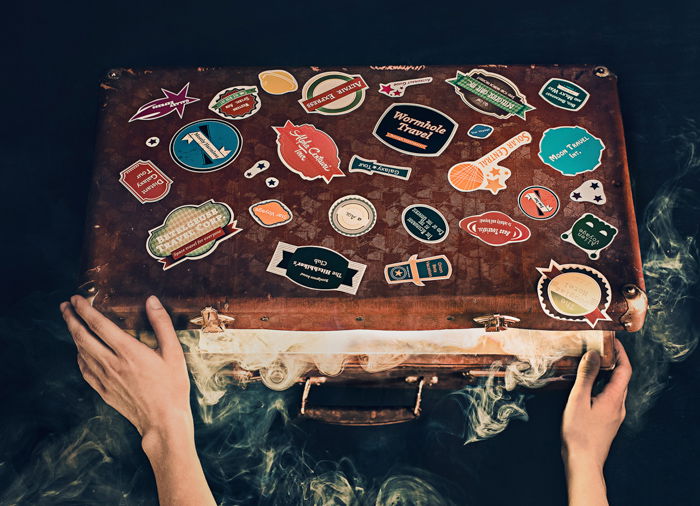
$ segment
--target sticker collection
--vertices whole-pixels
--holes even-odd
[[[261,111],[274,107],[275,97],[290,94],[300,112],[292,119],[278,116],[267,127],[269,145],[275,147],[278,160],[254,158],[235,170],[246,180],[267,186],[270,198],[235,204],[247,209],[255,225],[270,229],[294,223],[294,207],[275,191],[289,177],[324,186],[352,177],[403,185],[418,184],[421,157],[439,157],[452,145],[458,144],[439,184],[447,191],[484,204],[479,214],[455,217],[438,202],[415,202],[402,206],[399,221],[404,233],[415,241],[415,249],[432,247],[432,256],[412,253],[383,266],[386,284],[422,286],[451,279],[454,268],[440,247],[450,234],[450,220],[461,244],[474,248],[520,248],[545,226],[537,222],[554,219],[565,206],[567,223],[555,232],[574,258],[597,260],[618,236],[618,228],[605,217],[606,194],[601,180],[574,178],[597,170],[604,164],[605,143],[587,127],[574,124],[576,114],[562,125],[548,128],[537,138],[533,138],[533,128],[521,127],[507,134],[497,132],[504,125],[523,125],[538,107],[577,112],[594,100],[586,90],[572,81],[554,77],[541,84],[537,96],[526,97],[515,82],[503,75],[479,68],[466,68],[447,78],[426,75],[383,81],[343,71],[318,72],[304,82],[282,68],[260,72],[255,82],[234,82],[206,95],[195,93],[194,83],[170,83],[133,112],[127,123],[159,120],[174,113],[182,120],[171,136],[158,131],[143,141],[147,154],[161,150],[174,163],[164,171],[151,160],[139,159],[119,172],[119,182],[142,205],[160,202],[170,194],[178,168],[201,174],[222,170],[236,162],[244,147],[247,123]],[[229,203],[214,200],[177,206],[148,232],[145,251],[167,270],[187,260],[199,260],[214,252],[220,243],[241,232]],[[536,294],[543,312],[551,318],[594,325],[611,319],[606,312],[611,304],[611,287],[603,273],[582,263],[558,263],[550,258],[549,265],[537,267]],[[357,294],[368,266],[327,247],[272,241],[266,272],[284,277],[302,288]],[[374,226],[387,220],[367,196],[348,194],[328,204],[328,221],[333,232],[350,239],[372,234]],[[368,141],[388,154],[374,159],[363,155],[362,142],[353,143],[352,152],[341,150],[325,117],[353,115],[369,98],[383,110],[367,124]],[[448,113],[420,103],[420,97],[439,88],[455,101]],[[518,171],[523,164],[536,165],[550,174],[543,185],[526,178],[533,171]],[[571,193],[564,203],[551,187],[561,185]],[[472,121],[460,124],[452,118],[466,113]],[[206,117],[192,118],[189,110],[206,110]],[[458,156],[466,143],[475,156]],[[262,143],[263,138],[258,124],[254,142]]]

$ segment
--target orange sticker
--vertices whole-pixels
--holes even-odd
[[[248,210],[257,223],[264,227],[269,228],[280,226],[290,222],[293,217],[291,211],[281,202],[277,200],[266,200],[253,205]]]

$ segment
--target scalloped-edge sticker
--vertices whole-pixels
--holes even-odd
[[[280,275],[305,288],[316,290],[333,290],[355,295],[365,272],[366,265],[351,261],[339,253],[328,248],[317,246],[296,246],[280,241],[277,246],[266,270],[274,274]]]
[[[211,101],[208,108],[223,118],[230,120],[240,120],[254,115],[261,108],[261,103],[256,86],[238,86],[224,89],[217,93]]]
[[[316,113],[324,115],[339,115],[351,112],[360,107],[364,101],[368,86],[360,75],[352,75],[337,71],[332,71],[318,74],[307,81],[302,90],[302,98],[298,101],[307,113]]]
[[[458,225],[469,234],[479,239],[483,242],[491,246],[502,246],[512,243],[527,241],[531,236],[531,231],[527,226],[513,219],[506,214],[498,211],[489,211],[478,215],[471,216],[461,219]]]
[[[348,195],[337,200],[332,204],[329,210],[329,220],[334,230],[343,235],[350,237],[354,237],[362,235],[366,233],[372,229],[376,222],[377,213],[372,203],[365,198],[358,195]]]
[[[292,213],[286,205],[280,201],[274,199],[270,199],[254,204],[249,207],[249,212],[258,224],[266,228],[271,228],[281,226],[290,222],[293,217]]]
[[[540,275],[537,285],[537,295],[543,311],[549,316],[558,320],[578,322],[585,322],[593,329],[598,321],[612,321],[607,311],[611,303],[612,295],[610,284],[603,274],[590,267],[577,264],[559,264],[551,259],[549,266],[536,268]]]
[[[388,284],[397,284],[410,282],[418,286],[425,286],[424,281],[433,281],[449,279],[452,274],[452,266],[448,259],[445,255],[441,255],[418,259],[417,254],[413,254],[407,261],[396,263],[386,265],[384,270],[385,278]]]
[[[149,255],[163,264],[164,271],[186,260],[198,260],[207,256],[213,252],[222,241],[229,239],[242,230],[236,227],[237,223],[234,219],[234,214],[230,207],[224,203],[210,200],[198,205],[183,205],[171,211],[164,220],[162,224],[150,230],[146,243],[146,249]]]
[[[142,204],[156,202],[162,199],[169,193],[173,181],[165,174],[151,161],[139,160],[120,172],[120,183],[129,190],[132,195]]]
[[[538,156],[543,162],[566,176],[573,176],[597,169],[601,164],[602,154],[605,148],[603,141],[596,137],[583,127],[577,126],[560,126],[545,130],[539,144],[540,149]]]
[[[600,252],[611,244],[618,233],[618,229],[612,225],[590,213],[586,213],[573,224],[570,229],[563,233],[561,237],[563,241],[573,244],[588,254],[589,258],[596,261],[600,256]]]
[[[523,131],[505,142],[476,161],[466,161],[455,164],[449,170],[447,175],[449,183],[457,190],[463,192],[469,192],[479,190],[486,190],[495,195],[507,187],[505,183],[511,174],[510,169],[497,164],[507,158],[514,151],[522,146],[531,143],[532,137],[529,132]]]
[[[295,125],[288,119],[283,127],[272,127],[277,134],[278,155],[283,164],[290,170],[306,180],[321,178],[328,184],[335,176],[346,176],[339,167],[340,163],[338,147],[333,139],[323,131],[310,124]]]

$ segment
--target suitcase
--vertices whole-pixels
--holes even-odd
[[[363,425],[395,423],[417,417],[424,388],[458,388],[481,377],[517,370],[541,382],[542,370],[550,370],[548,381],[570,377],[587,348],[601,351],[603,369],[614,367],[614,332],[640,330],[647,305],[615,76],[602,66],[472,65],[446,66],[389,65],[364,67],[114,69],[105,78],[95,166],[87,218],[82,289],[107,316],[148,341],[143,301],[152,292],[164,302],[191,355],[224,358],[227,373],[239,382],[260,381],[278,391],[302,382],[301,415],[336,423]],[[308,393],[317,385],[332,384],[416,388],[414,404],[397,408],[311,406]]]

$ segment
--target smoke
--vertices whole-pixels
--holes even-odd
[[[635,371],[628,392],[626,427],[637,431],[642,427],[643,418],[665,386],[670,363],[684,360],[697,346],[700,331],[692,320],[698,300],[693,297],[692,290],[700,278],[695,238],[700,220],[700,195],[696,189],[700,167],[700,158],[697,149],[700,144],[700,133],[692,123],[685,134],[671,139],[672,143],[679,144],[679,169],[662,184],[644,212],[641,230],[644,272],[649,303],[649,308],[642,332],[625,336],[623,340]]]

